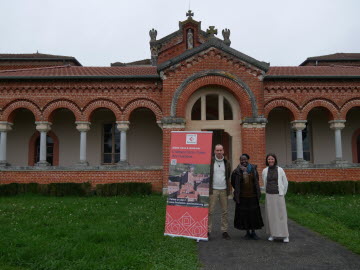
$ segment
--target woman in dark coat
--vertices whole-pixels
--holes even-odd
[[[255,230],[260,229],[264,226],[261,214],[259,203],[260,195],[261,197],[259,182],[259,176],[257,170],[257,166],[249,163],[248,161],[250,157],[246,154],[242,154],[240,158],[240,163],[236,169],[232,172],[231,183],[234,189],[234,200],[236,203],[234,227],[240,230],[246,230],[245,239],[252,239],[257,240],[260,238],[256,235]]]

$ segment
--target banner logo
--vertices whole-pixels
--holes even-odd
[[[197,144],[197,134],[186,134],[186,144]]]

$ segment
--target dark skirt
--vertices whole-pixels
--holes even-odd
[[[240,203],[236,205],[235,213],[234,226],[236,229],[243,230],[254,230],[261,229],[264,225],[262,217],[258,199],[257,197],[249,198],[244,198],[240,197]]]

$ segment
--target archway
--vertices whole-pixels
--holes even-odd
[[[241,152],[241,129],[240,124],[241,114],[239,105],[235,97],[224,88],[217,86],[207,86],[199,89],[189,98],[186,108],[186,130],[199,131],[213,131],[213,147],[217,144],[222,144],[224,147],[225,154],[232,162],[233,167],[237,166],[239,157]]]

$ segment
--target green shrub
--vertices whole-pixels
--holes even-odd
[[[297,194],[313,194],[330,195],[334,195],[338,194],[343,195],[360,193],[360,181],[327,181],[325,182],[313,181],[311,182],[289,182],[289,189],[288,187],[289,192]]]
[[[16,183],[10,183],[12,184],[8,184],[0,185],[0,195],[3,196],[7,196],[16,195],[18,191],[18,184]]]
[[[52,183],[48,185],[48,187],[47,194],[53,196],[86,196],[91,194],[91,184],[89,183]]]
[[[25,184],[21,183],[15,183],[0,185],[0,196],[11,196],[21,194],[31,193],[38,194],[56,196],[88,196],[93,195],[93,191],[89,182],[83,183],[57,183],[45,184],[29,183]]]
[[[131,195],[147,195],[151,194],[151,190],[152,188],[151,183],[140,183],[128,182],[126,183],[118,183],[104,184],[100,184],[96,185],[96,194],[100,196],[104,196]]]

